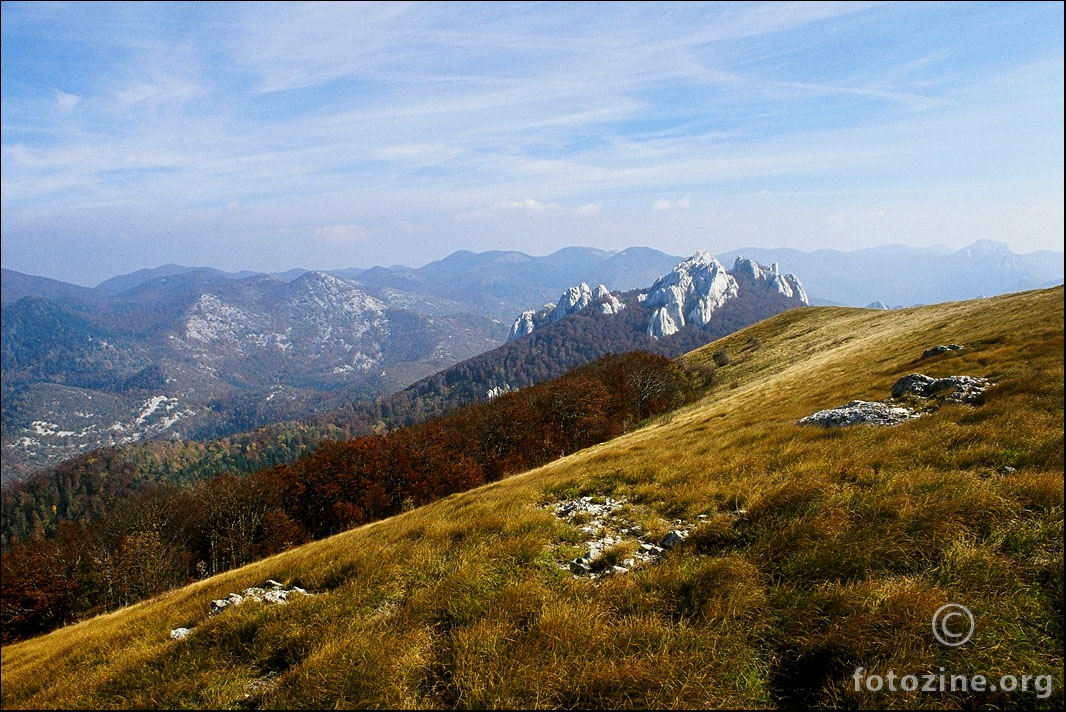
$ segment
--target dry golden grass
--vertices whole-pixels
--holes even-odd
[[[405,708],[473,707],[746,708],[796,707],[1061,708],[1063,656],[1063,289],[894,311],[812,308],[788,312],[688,355],[698,363],[725,347],[731,358],[704,399],[621,438],[524,474],[273,557],[139,605],[3,649],[2,707]],[[575,580],[557,561],[577,548],[580,533],[541,505],[579,494],[626,496],[628,517],[661,535],[677,520],[707,516],[681,548],[625,576]],[[825,430],[794,425],[799,417],[855,399],[882,400],[899,376],[914,373],[985,376],[997,383],[976,406],[953,405],[896,427]],[[857,666],[880,675],[934,673],[1055,675],[1053,694],[989,693],[856,692],[852,676]],[[283,607],[247,604],[207,620],[209,601],[271,577],[315,593]],[[978,620],[974,640],[958,648],[942,647],[931,636],[930,619],[940,604],[965,603]],[[918,362],[924,348],[953,341],[966,349]],[[170,628],[196,626],[186,641],[169,640]]]

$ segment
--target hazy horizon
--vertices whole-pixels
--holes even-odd
[[[1016,254],[1062,249],[1063,220],[1063,5],[1059,3],[888,4],[664,3],[482,4],[449,3],[203,4],[15,3],[2,4],[2,265],[20,272],[90,286],[115,276],[172,263],[235,272],[424,265],[462,249],[546,255],[569,245],[616,251],[641,244],[674,255],[759,248],[852,250],[887,245],[959,249],[983,239],[1005,243]]]
[[[268,271],[245,269],[223,269],[204,264],[184,264],[172,261],[112,274],[91,282],[59,280],[74,285],[91,288],[115,278],[126,276],[141,271],[152,271],[172,267],[187,269],[216,269],[228,275],[251,274],[283,274],[294,271],[307,271],[335,272],[355,269],[364,270],[380,267],[390,269],[418,269],[445,259],[459,252],[465,251],[480,254],[495,252],[517,252],[533,258],[548,257],[560,251],[571,249],[581,249],[598,250],[613,255],[632,249],[648,249],[648,245],[633,245],[617,250],[606,250],[592,246],[568,245],[543,254],[520,250],[495,250],[473,251],[461,248],[440,258],[436,258],[417,264],[395,263],[389,264],[322,266],[293,265],[282,269]],[[983,243],[994,242],[1009,249],[1009,245],[1000,241],[979,240],[956,250],[943,244],[918,246],[897,243],[845,250],[834,248],[819,248],[812,250],[801,250],[791,247],[763,247],[747,246],[722,250],[714,253],[716,257],[725,254],[736,253],[742,255],[748,251],[760,250],[773,251],[795,250],[807,254],[813,254],[822,251],[841,253],[850,253],[882,249],[922,250],[937,253],[949,254]],[[1049,250],[1043,249],[1024,253],[1014,253],[1023,256],[1043,251],[1062,256],[1063,250]],[[4,267],[34,277],[59,278]],[[691,256],[691,254],[672,255],[680,260]]]

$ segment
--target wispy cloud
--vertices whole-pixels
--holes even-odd
[[[659,211],[663,211],[690,207],[690,200],[688,196],[685,196],[676,200],[670,200],[663,198],[656,200],[653,204],[653,209]]]
[[[56,105],[61,112],[69,112],[80,102],[81,98],[80,96],[58,90],[55,90],[55,101]]]
[[[361,225],[329,225],[316,228],[314,231],[314,237],[319,240],[330,242],[348,243],[361,241],[369,238],[372,234],[371,230]]]
[[[660,220],[721,221],[721,203],[734,197],[811,191],[846,202],[851,195],[914,190],[967,195],[976,203],[1038,185],[1052,215],[1062,213],[1062,95],[1061,5],[1045,4],[955,6],[839,3],[534,4],[314,3],[119,5],[103,14],[92,6],[5,5],[3,31],[3,217],[33,215],[37,225],[78,210],[118,205],[180,224],[182,210],[207,215],[233,201],[265,215],[289,207],[286,228],[330,244],[359,244],[385,262],[426,246],[384,236],[440,233],[442,242],[511,234],[518,240],[535,224],[558,240],[648,240],[635,210]],[[41,239],[44,228],[33,234],[4,231],[5,261],[18,252],[16,240]],[[1030,241],[1058,239],[1055,223]],[[776,228],[762,237],[773,242],[789,238]],[[301,214],[310,204],[331,216]],[[763,224],[761,216],[731,224]],[[373,224],[371,232],[340,229]]]
[[[600,205],[593,203],[587,203],[576,208],[574,212],[579,215],[586,216],[590,216],[595,215],[600,212]]]

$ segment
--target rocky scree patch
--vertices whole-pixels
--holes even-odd
[[[297,587],[286,589],[282,583],[269,579],[260,587],[250,587],[239,593],[230,593],[225,598],[213,600],[207,617],[213,617],[232,607],[249,601],[273,604],[286,604],[292,595],[311,595],[304,589]],[[170,630],[170,638],[176,640],[183,640],[193,632],[194,628],[183,627]]]
[[[572,525],[585,535],[579,546],[586,549],[586,553],[576,558],[557,560],[557,564],[561,570],[570,572],[576,578],[596,579],[607,575],[623,575],[640,566],[661,560],[667,551],[683,543],[695,527],[708,516],[699,514],[697,524],[691,524],[681,519],[674,520],[669,531],[661,537],[652,537],[639,523],[628,520],[624,515],[629,502],[624,498],[582,496],[545,505],[556,517]],[[636,549],[624,553],[618,553],[627,541],[637,541]]]

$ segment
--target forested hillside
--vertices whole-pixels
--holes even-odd
[[[443,415],[460,406],[488,399],[490,395],[519,389],[559,376],[605,355],[641,350],[673,358],[797,304],[772,291],[749,289],[742,299],[731,300],[715,311],[712,321],[702,328],[691,324],[668,336],[653,338],[646,331],[651,312],[636,291],[620,295],[627,307],[616,314],[603,314],[593,305],[548,326],[430,376],[389,397],[357,401],[314,418],[281,423],[219,439],[202,442],[166,440],[113,447],[76,457],[21,483],[4,488],[2,504],[2,543],[5,551],[14,543],[31,538],[55,536],[62,521],[84,521],[104,512],[125,495],[153,483],[184,486],[223,474],[246,474],[265,467],[293,461],[324,440],[348,438],[412,425]],[[247,409],[268,408],[271,403],[247,396]]]
[[[637,351],[623,356],[607,356],[555,380],[459,409],[445,417],[380,435],[328,442],[293,463],[262,469],[242,479],[229,473],[184,488],[175,483],[137,486],[137,474],[129,462],[100,455],[64,472],[66,492],[79,494],[63,502],[67,517],[54,538],[28,541],[3,554],[3,598],[1,623],[5,642],[41,632],[252,561],[309,540],[333,534],[544,463],[628,431],[647,418],[674,408],[713,381],[713,368],[687,372],[666,357]],[[6,516],[23,519],[33,529],[42,525],[28,498],[7,505]],[[98,508],[93,519],[76,523],[82,506]]]

